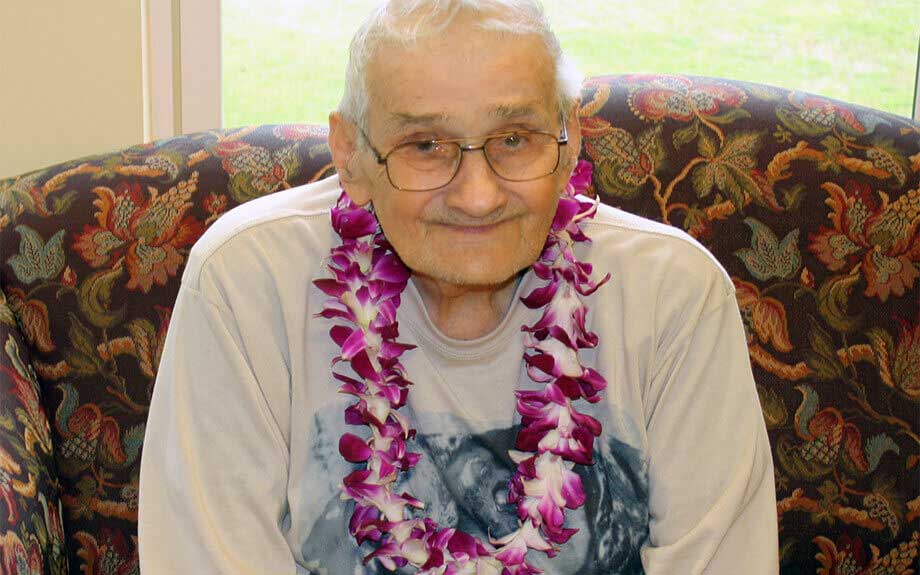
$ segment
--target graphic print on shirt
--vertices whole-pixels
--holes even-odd
[[[508,484],[515,466],[508,455],[518,431],[518,426],[475,432],[454,416],[440,414],[435,418],[429,413],[425,419],[436,423],[432,427],[420,425],[417,439],[409,445],[411,450],[422,454],[421,462],[401,481],[395,492],[409,491],[427,504],[423,513],[443,526],[454,526],[483,540],[500,537],[519,527],[514,505],[507,504]],[[639,552],[648,535],[648,486],[646,469],[642,452],[607,433],[606,423],[604,434],[597,439],[593,465],[574,467],[582,479],[587,501],[581,509],[567,511],[566,526],[580,529],[553,560],[533,551],[528,556],[530,563],[546,572],[561,575],[586,575],[605,574],[630,575],[643,573]],[[357,468],[343,461],[336,448],[339,436],[346,430],[354,432],[356,428],[345,425],[340,411],[329,417],[329,409],[316,413],[313,458],[319,472],[312,475],[319,484],[308,493],[327,494],[327,502],[301,549],[308,575],[386,575],[415,573],[410,568],[391,572],[374,561],[365,566],[361,559],[374,549],[369,542],[359,549],[346,528],[355,502],[340,500],[336,485],[349,470]],[[406,413],[413,422],[419,421],[415,414]]]

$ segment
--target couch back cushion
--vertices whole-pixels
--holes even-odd
[[[41,400],[41,388],[31,364],[30,348],[20,329],[14,311],[4,293],[0,290],[0,573],[45,573],[53,575],[66,575],[69,571],[63,527],[59,480],[56,472],[50,423]],[[18,310],[26,315],[36,310]]]
[[[325,130],[309,126],[261,126],[185,136],[78,160],[0,182],[0,239],[4,248],[0,271],[3,289],[27,339],[32,365],[41,383],[43,404],[50,420],[49,450],[52,437],[60,489],[72,572],[128,574],[137,571],[136,532],[139,463],[146,417],[161,350],[186,257],[193,243],[214,220],[231,207],[258,196],[305,183],[331,173]]]
[[[594,164],[593,191],[606,203],[685,229],[712,250],[732,276],[748,333],[749,349],[774,451],[784,572],[831,572],[845,563],[861,566],[915,560],[920,530],[920,489],[916,480],[920,438],[916,414],[920,397],[920,280],[920,125],[903,118],[796,92],[752,84],[685,76],[612,76],[589,79],[582,100],[583,157]],[[28,341],[51,424],[72,568],[101,573],[103,557],[112,573],[135,572],[138,468],[146,415],[163,340],[188,249],[206,227],[228,209],[252,198],[317,179],[332,173],[324,129],[287,124],[193,134],[72,162],[0,182],[0,239],[5,247],[0,277]]]

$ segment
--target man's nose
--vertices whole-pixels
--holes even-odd
[[[499,179],[488,163],[482,149],[464,151],[462,155],[459,170],[446,196],[446,203],[451,207],[463,212],[471,217],[478,218],[484,218],[501,209],[507,201],[507,197],[500,184]]]

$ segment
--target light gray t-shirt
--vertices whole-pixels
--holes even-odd
[[[339,483],[355,467],[338,454],[338,439],[345,431],[362,432],[344,422],[343,411],[353,398],[339,393],[329,366],[338,349],[327,334],[332,322],[316,317],[326,298],[311,282],[327,275],[323,261],[336,241],[328,213],[340,191],[336,177],[250,201],[221,217],[192,249],[171,320],[149,414],[141,465],[139,541],[142,574],[389,574],[375,562],[361,563],[371,544],[358,548],[346,529],[354,502],[340,500]],[[601,403],[578,405],[603,423],[592,466],[578,466],[588,503],[567,515],[567,525],[581,529],[552,561],[532,551],[530,561],[548,573],[563,575],[737,573],[757,575],[777,572],[777,531],[772,459],[748,359],[744,329],[729,277],[710,254],[684,232],[603,205],[586,229],[593,243],[579,247],[581,260],[593,263],[597,277],[610,272],[612,279],[589,299],[588,326],[601,337],[597,349],[581,351],[582,363],[598,370],[609,382]],[[521,325],[534,323],[540,314],[515,300],[499,327],[484,337],[467,342],[448,338],[433,325],[411,280],[398,315],[401,341],[419,346],[402,357],[413,386],[405,411],[419,435],[410,448],[424,457],[404,478],[405,488],[428,505],[424,513],[444,526],[456,526],[480,538],[499,537],[518,527],[513,505],[506,504],[507,485],[514,468],[508,456],[517,432],[514,389],[539,389],[524,371]],[[543,283],[528,270],[517,287],[519,297]]]

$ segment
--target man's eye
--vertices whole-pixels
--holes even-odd
[[[412,153],[418,155],[443,155],[447,153],[448,146],[445,145],[436,141],[418,141],[420,142],[415,142],[408,146]]]
[[[528,141],[527,135],[519,134],[511,134],[504,137],[502,141],[502,145],[507,149],[515,149],[523,147],[527,145]]]

